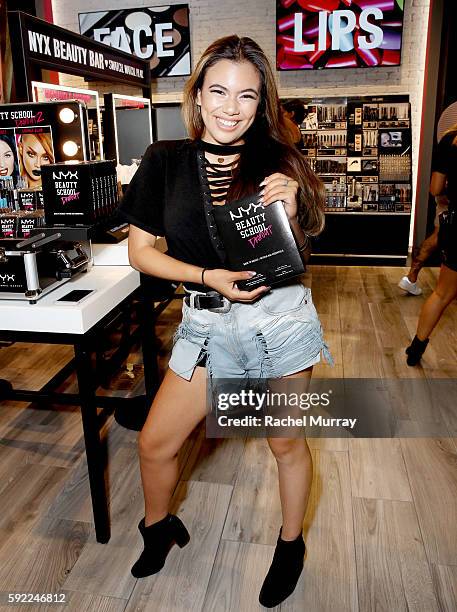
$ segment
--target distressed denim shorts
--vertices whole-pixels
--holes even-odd
[[[189,381],[196,366],[204,359],[209,378],[236,378],[241,379],[278,378],[298,372],[318,363],[322,352],[327,362],[333,366],[333,361],[328,348],[324,341],[322,329],[317,313],[312,301],[311,290],[299,282],[274,288],[255,302],[250,304],[233,302],[228,312],[220,313],[192,308],[183,301],[183,313],[182,320],[174,336],[172,353],[169,363],[170,370]]]

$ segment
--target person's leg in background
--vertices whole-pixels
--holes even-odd
[[[418,364],[425,350],[429,340],[429,336],[437,324],[446,308],[457,296],[457,271],[442,265],[440,271],[437,287],[422,307],[419,319],[416,335],[411,344],[406,350],[408,356],[407,361],[408,365],[413,366]]]
[[[436,226],[432,234],[423,241],[416,256],[413,259],[410,270],[407,277],[411,284],[416,284],[420,270],[424,267],[425,263],[432,254],[432,253],[436,251],[438,247],[438,238],[439,226]]]
[[[448,205],[448,199],[444,196],[436,196],[435,199],[437,205],[434,223],[434,232],[422,242],[417,253],[414,257],[408,274],[402,278],[398,284],[400,288],[409,293],[416,296],[422,294],[422,290],[417,284],[418,277],[419,273],[424,266],[426,262],[430,257],[438,248],[439,220],[439,215],[447,209]]]

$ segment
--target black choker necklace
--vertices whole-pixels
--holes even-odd
[[[212,143],[207,142],[199,139],[198,143],[201,148],[208,153],[220,156],[225,156],[234,155],[239,153],[243,150],[244,144],[236,145],[220,145]]]

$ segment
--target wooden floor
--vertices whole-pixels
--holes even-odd
[[[281,521],[275,463],[264,440],[207,440],[201,427],[194,431],[180,453],[181,476],[172,503],[191,533],[191,543],[182,550],[174,546],[164,569],[157,576],[135,581],[129,570],[141,550],[137,524],[144,512],[136,448],[136,433],[123,429],[110,419],[106,425],[109,465],[112,537],[106,546],[95,542],[79,411],[72,407],[44,410],[3,402],[0,407],[0,592],[64,593],[67,606],[23,605],[15,609],[105,612],[161,611],[168,612],[227,611],[246,612],[259,609],[258,592],[270,562]],[[315,467],[312,492],[305,523],[307,554],[305,568],[294,595],[281,606],[281,611],[334,612],[457,611],[457,422],[452,422],[455,437],[411,439],[309,439]],[[315,375],[331,377],[380,377],[457,378],[457,303],[450,307],[432,338],[420,368],[406,367],[404,350],[414,333],[420,307],[436,282],[437,270],[423,270],[421,277],[424,297],[407,297],[395,286],[404,271],[398,268],[341,268],[313,266],[304,278],[310,287],[337,365],[333,369],[323,364],[315,368]],[[38,388],[71,356],[69,348],[17,344],[0,350],[0,372],[16,386]],[[161,364],[165,366],[174,327],[179,319],[179,302],[165,310],[157,327],[162,341]]]

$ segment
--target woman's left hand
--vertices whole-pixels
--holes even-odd
[[[283,201],[286,213],[289,220],[295,219],[297,215],[297,196],[299,185],[297,181],[281,173],[274,173],[264,179],[260,185],[264,188],[261,193],[260,202],[265,206],[279,200]]]

